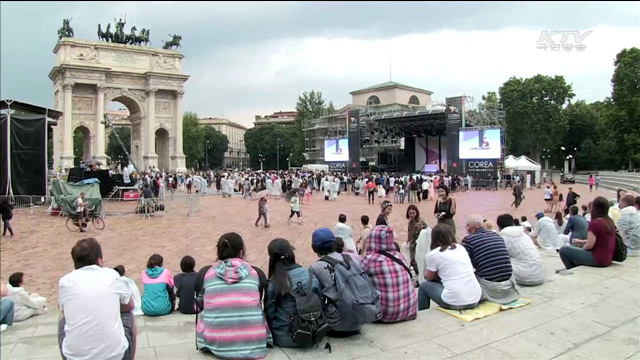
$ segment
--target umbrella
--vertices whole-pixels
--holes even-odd
[[[254,198],[254,200],[257,200],[267,196],[271,193],[270,192],[269,190],[262,190],[258,192]]]
[[[292,201],[291,200],[294,196],[298,196],[299,189],[292,189],[288,191],[287,191],[284,197],[284,199],[288,202]]]

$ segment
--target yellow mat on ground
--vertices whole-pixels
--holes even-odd
[[[437,309],[443,312],[465,321],[468,322],[486,317],[497,313],[501,310],[506,310],[525,306],[531,303],[531,300],[527,298],[521,298],[508,304],[503,305],[484,301],[474,308],[465,310],[453,310],[445,309],[441,307],[437,307]]]

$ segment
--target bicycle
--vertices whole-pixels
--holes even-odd
[[[103,230],[105,227],[105,222],[99,215],[94,214],[96,212],[90,211],[88,216],[82,224],[82,228],[86,228],[89,222],[90,221],[97,230]],[[81,227],[78,221],[78,214],[73,214],[68,217],[66,222],[66,226],[69,231],[75,232],[80,231]]]

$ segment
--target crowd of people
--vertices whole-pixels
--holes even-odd
[[[311,247],[318,258],[307,270],[296,262],[296,250],[288,239],[274,238],[267,246],[269,261],[267,274],[246,261],[245,240],[236,232],[223,234],[216,242],[217,261],[196,271],[196,260],[187,254],[180,262],[181,273],[175,276],[166,268],[161,254],[151,254],[141,275],[142,292],[120,264],[113,269],[104,267],[101,245],[93,237],[79,240],[70,252],[75,270],[62,277],[58,285],[58,305],[62,313],[58,333],[62,358],[134,359],[136,349],[136,325],[134,315],[161,316],[177,311],[186,314],[196,314],[196,342],[199,349],[227,359],[264,359],[269,345],[285,347],[311,347],[325,337],[348,337],[360,333],[366,324],[403,322],[415,319],[418,311],[429,309],[432,301],[441,307],[456,310],[472,309],[484,300],[506,305],[520,299],[520,286],[539,286],[545,282],[545,271],[540,251],[557,252],[567,271],[577,266],[607,267],[621,249],[616,237],[618,232],[629,256],[640,256],[640,198],[619,190],[612,202],[600,196],[578,208],[579,195],[570,188],[562,211],[556,210],[554,220],[541,211],[534,215],[538,221],[534,227],[525,216],[515,218],[506,212],[493,220],[474,214],[465,219],[466,236],[456,237],[456,201],[449,186],[462,187],[446,176],[428,177],[362,176],[345,177],[320,173],[274,172],[270,173],[202,174],[223,193],[239,192],[251,199],[259,193],[257,227],[261,219],[268,226],[268,198],[283,196],[292,191],[290,222],[295,214],[301,223],[300,205],[308,191],[322,191],[327,201],[334,200],[339,192],[350,191],[359,194],[373,190],[376,197],[380,197],[380,213],[374,226],[367,215],[360,217],[361,229],[356,239],[345,214],[339,214],[334,229],[320,228],[312,232]],[[47,311],[46,298],[25,291],[24,273],[14,273],[2,288],[2,332],[13,323]],[[411,202],[435,199],[433,214],[438,223],[431,229],[414,203],[406,209],[407,239],[399,239],[389,219],[395,205],[386,197],[406,189]],[[553,203],[556,195],[545,190],[545,201]]]

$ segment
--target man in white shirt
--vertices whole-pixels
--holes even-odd
[[[115,270],[103,267],[102,253],[100,245],[93,237],[77,241],[71,252],[75,270],[59,279],[58,301],[61,313],[58,331],[59,346],[63,359],[74,360],[126,360],[135,358],[136,340],[136,328],[133,314],[134,304],[131,290]]]

